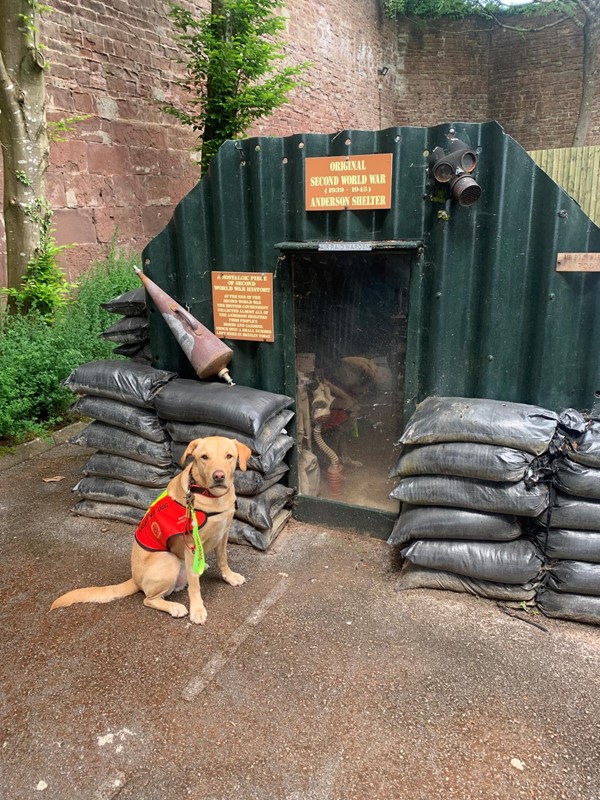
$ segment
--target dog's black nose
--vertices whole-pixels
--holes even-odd
[[[224,471],[219,470],[214,472],[213,473],[213,481],[216,483],[223,483],[226,477]]]

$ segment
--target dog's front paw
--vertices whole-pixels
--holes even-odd
[[[171,602],[169,605],[168,613],[175,618],[179,618],[187,616],[188,612],[187,608],[183,604]]]
[[[205,606],[201,605],[200,607],[196,608],[190,609],[190,619],[192,623],[197,624],[203,625],[206,621],[207,617],[207,612]]]
[[[229,571],[222,574],[223,579],[231,586],[239,586],[246,582],[246,580],[244,576],[238,573],[231,571]]]

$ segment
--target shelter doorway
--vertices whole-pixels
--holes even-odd
[[[394,461],[394,447],[403,429],[404,390],[411,252],[317,252],[292,255],[297,415],[296,435],[299,500],[312,498],[397,515],[398,503],[387,497],[395,484],[387,478]],[[348,515],[333,515],[342,525]],[[331,513],[320,519],[331,522]]]

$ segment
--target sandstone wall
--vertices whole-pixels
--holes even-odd
[[[478,20],[421,26],[386,20],[376,0],[287,0],[286,52],[290,62],[311,61],[306,86],[295,90],[288,103],[270,117],[255,124],[248,135],[285,135],[297,132],[324,132],[350,128],[373,129],[395,125],[431,125],[447,121],[481,121],[496,118],[525,148],[569,146],[579,105],[579,66],[581,62],[581,40],[573,26],[562,26],[525,37],[506,31],[490,31]],[[50,0],[54,10],[43,26],[51,69],[48,75],[49,119],[88,114],[66,141],[52,143],[46,190],[55,211],[56,236],[59,243],[77,244],[62,257],[71,279],[106,252],[112,237],[139,250],[165,226],[176,204],[198,180],[199,171],[193,149],[196,137],[157,108],[155,101],[178,96],[174,82],[179,68],[163,0],[132,3],[125,0]],[[600,105],[596,111],[590,143],[600,143]],[[0,229],[0,280],[5,283],[5,262]],[[207,9],[210,0],[191,0],[198,9]],[[389,67],[385,77],[378,70]]]

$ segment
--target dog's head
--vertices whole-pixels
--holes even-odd
[[[196,439],[190,442],[180,461],[183,466],[189,457],[193,458],[193,462],[190,466],[189,474],[191,483],[195,484],[209,491],[211,495],[219,497],[227,493],[233,486],[235,469],[238,465],[241,470],[245,471],[251,452],[250,448],[234,439],[218,436]]]

